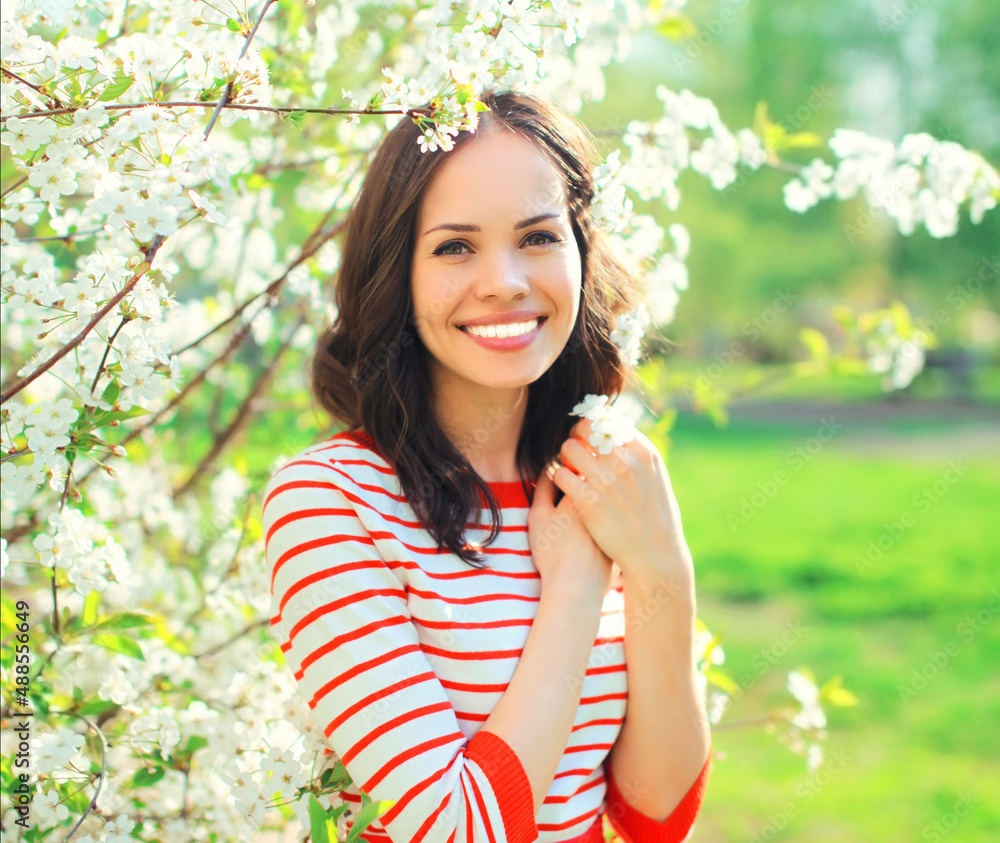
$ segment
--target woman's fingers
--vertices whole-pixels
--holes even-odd
[[[585,481],[578,476],[568,465],[561,465],[553,475],[553,483],[565,493],[565,498],[560,502],[559,507],[571,509],[578,514],[579,510],[573,503],[574,499],[580,498],[588,488]]]

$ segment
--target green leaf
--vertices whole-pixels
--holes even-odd
[[[134,78],[122,75],[116,78],[104,87],[99,98],[100,101],[107,102],[118,98],[134,84]],[[117,398],[117,389],[115,395]],[[108,393],[106,389],[105,395]]]
[[[205,737],[198,735],[192,735],[185,744],[184,747],[177,751],[181,755],[193,754],[198,750],[208,745],[208,741]]]
[[[97,448],[102,448],[106,447],[106,443],[97,436],[90,433],[84,433],[76,436],[74,444],[76,450],[88,451]]]
[[[109,700],[95,699],[85,703],[77,710],[79,714],[86,716],[103,714],[106,711],[117,707],[117,704]]]
[[[85,626],[89,626],[93,625],[97,618],[97,613],[101,598],[101,593],[95,590],[90,592],[85,600],[82,616],[82,619]]]
[[[119,396],[120,392],[120,384],[117,379],[112,378],[102,394],[102,399],[108,403],[113,405]]]
[[[285,118],[294,124],[296,128],[301,129],[302,123],[306,113],[304,110],[298,110],[284,114]]]
[[[813,328],[805,327],[799,330],[799,337],[805,346],[809,353],[811,360],[827,360],[830,355],[830,350],[828,341],[824,334]]]
[[[705,675],[708,681],[732,697],[737,697],[740,693],[740,686],[727,675],[715,669],[705,671]]]
[[[155,617],[136,613],[123,612],[106,617],[96,624],[95,629],[120,629],[140,627],[155,623]]]
[[[346,843],[353,843],[368,826],[383,813],[388,810],[395,804],[395,800],[382,800],[380,801],[371,801],[362,808],[348,833]]]
[[[683,15],[674,15],[665,19],[658,24],[656,28],[657,32],[671,40],[678,41],[686,37],[691,37],[698,34],[698,29],[689,18]]]
[[[111,651],[120,653],[144,661],[144,657],[141,649],[137,643],[131,639],[118,635],[100,634],[95,636],[91,639],[94,644],[97,644]]]
[[[836,676],[825,684],[820,690],[819,696],[821,701],[837,706],[854,706],[858,704],[858,699],[853,694],[842,687],[842,677]]]
[[[148,414],[150,413],[150,410],[140,407],[134,407],[127,411],[122,411],[111,413],[108,418],[108,420],[117,420],[122,421]]]
[[[132,781],[132,786],[139,787],[149,786],[154,784],[164,777],[165,773],[165,767],[156,765],[151,772],[144,767],[137,770],[133,776]]]
[[[314,795],[310,794],[308,807],[310,820],[310,832],[313,843],[333,843],[330,838],[328,827],[328,821],[326,811],[320,804]]]
[[[784,148],[812,148],[822,146],[824,143],[823,139],[817,134],[809,132],[799,132],[794,134],[788,135],[784,138]]]
[[[234,32],[241,32],[241,26],[239,22],[234,19],[228,19],[226,24],[228,29]]]

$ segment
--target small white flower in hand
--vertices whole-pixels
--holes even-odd
[[[613,405],[609,405],[607,396],[590,394],[585,397],[584,401],[574,407],[570,415],[580,415],[592,421],[593,432],[589,440],[591,445],[602,454],[610,454],[613,448],[631,441],[635,435],[634,421]]]

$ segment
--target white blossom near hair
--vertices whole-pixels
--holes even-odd
[[[625,174],[620,160],[621,150],[616,148],[603,163],[594,168],[595,195],[591,207],[591,214],[596,224],[614,232],[621,232],[629,222],[632,209],[632,201],[626,196]]]
[[[641,354],[641,341],[650,320],[649,314],[645,304],[641,302],[630,311],[617,317],[616,326],[610,333],[610,339],[617,344],[629,365],[633,366],[637,364]]]

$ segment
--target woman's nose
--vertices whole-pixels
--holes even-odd
[[[476,283],[476,292],[481,297],[496,295],[503,297],[529,291],[526,267],[518,254],[508,249],[501,249],[491,253],[484,253]]]

